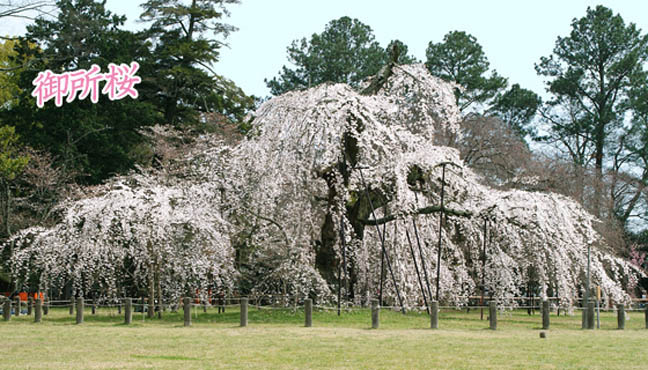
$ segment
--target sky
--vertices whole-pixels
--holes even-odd
[[[536,74],[534,67],[541,57],[550,55],[558,36],[568,36],[572,19],[583,17],[588,6],[604,5],[621,14],[626,23],[635,23],[644,33],[648,32],[648,1],[642,0],[589,1],[583,0],[460,0],[448,1],[426,0],[403,0],[395,1],[373,0],[242,0],[241,4],[228,6],[231,16],[225,21],[240,29],[226,40],[230,47],[221,50],[220,60],[215,66],[216,72],[232,80],[247,93],[262,97],[270,95],[263,79],[275,77],[283,65],[289,65],[286,48],[294,39],[309,38],[314,33],[321,33],[329,21],[345,16],[356,18],[372,28],[377,41],[384,47],[393,39],[399,39],[408,46],[410,54],[421,60],[425,61],[425,49],[430,41],[437,43],[450,31],[459,30],[472,34],[482,46],[492,68],[508,79],[510,84],[515,83],[545,96],[543,79]],[[130,0],[107,0],[107,7],[114,13],[127,15],[127,29],[138,29],[146,26],[136,21],[141,11],[139,5],[144,1]],[[24,31],[24,21],[3,21],[0,25],[0,34],[18,34]]]

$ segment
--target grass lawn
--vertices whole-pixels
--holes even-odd
[[[239,309],[229,308],[226,314],[217,314],[213,308],[206,314],[199,310],[193,317],[193,327],[184,328],[182,313],[166,313],[162,320],[144,319],[140,313],[134,314],[132,325],[126,326],[115,310],[101,309],[93,317],[88,307],[83,325],[75,325],[73,316],[63,309],[52,309],[40,324],[33,323],[33,317],[13,317],[10,322],[0,322],[0,369],[42,368],[47,369],[73,368],[78,369],[107,368],[330,368],[548,368],[626,369],[648,367],[648,332],[645,328],[643,312],[630,312],[625,331],[616,330],[616,313],[602,313],[601,330],[581,331],[580,313],[573,316],[551,316],[551,326],[546,339],[539,338],[541,318],[539,314],[528,316],[525,310],[499,314],[497,331],[488,330],[488,321],[479,319],[479,311],[441,311],[438,330],[430,330],[427,315],[418,313],[401,314],[386,310],[381,310],[381,327],[377,330],[369,329],[371,322],[370,310],[356,310],[337,316],[335,312],[313,312],[313,328],[305,328],[303,312],[263,309],[259,311],[250,306],[249,327],[239,328]]]

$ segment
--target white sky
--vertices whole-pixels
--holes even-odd
[[[371,27],[378,42],[384,47],[393,39],[399,39],[408,45],[411,54],[421,60],[425,60],[425,49],[430,41],[440,42],[445,34],[453,30],[465,31],[475,36],[484,49],[492,67],[512,83],[518,83],[541,94],[545,91],[542,79],[535,74],[534,65],[540,57],[550,55],[557,36],[568,36],[572,19],[584,16],[587,6],[605,5],[621,15],[626,23],[633,22],[645,33],[648,29],[648,1],[642,0],[589,1],[585,0],[456,0],[452,1],[414,0],[387,1],[383,0],[242,0],[242,4],[229,7],[232,16],[226,21],[240,29],[227,39],[230,48],[221,50],[221,59],[214,70],[234,81],[247,93],[263,97],[270,94],[262,80],[276,76],[282,65],[288,64],[286,57],[286,48],[292,40],[322,32],[329,21],[346,15],[358,19]],[[113,12],[128,16],[127,27],[132,29],[144,26],[135,22],[141,12],[139,5],[143,1],[107,0],[107,7]],[[10,22],[3,19],[0,25],[0,34],[17,34],[25,31],[21,22]]]

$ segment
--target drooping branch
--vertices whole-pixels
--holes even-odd
[[[394,214],[375,220],[371,220],[367,219],[360,221],[364,225],[380,225],[388,222],[393,221],[397,218]],[[444,207],[443,212],[449,215],[469,218],[473,215],[471,211],[457,210],[453,209]],[[428,214],[440,212],[442,211],[442,208],[439,206],[430,206],[426,207],[420,208],[412,214]]]

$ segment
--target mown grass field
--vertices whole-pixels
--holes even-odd
[[[645,328],[643,312],[630,312],[625,331],[616,330],[616,313],[602,313],[601,330],[581,331],[580,315],[551,317],[551,326],[546,339],[539,338],[541,315],[528,316],[526,311],[509,312],[498,315],[498,331],[490,331],[486,320],[480,321],[479,311],[441,311],[438,330],[430,330],[427,314],[410,313],[405,316],[393,311],[381,310],[381,329],[371,330],[370,310],[356,310],[337,316],[335,312],[313,312],[313,328],[305,328],[303,312],[249,308],[249,327],[239,328],[239,310],[231,307],[224,315],[211,308],[206,315],[200,309],[194,314],[192,327],[184,328],[182,313],[165,313],[162,320],[144,318],[140,313],[134,314],[132,326],[125,326],[116,310],[100,309],[93,317],[87,307],[84,324],[75,325],[73,316],[63,309],[53,309],[40,324],[33,323],[33,317],[13,317],[10,322],[0,322],[0,369],[40,368],[44,369],[147,368],[159,369],[230,368],[332,368],[352,369],[373,368],[536,368],[631,369],[648,368],[648,332]]]

